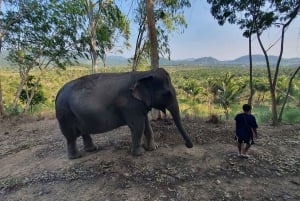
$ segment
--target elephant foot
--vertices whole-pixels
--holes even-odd
[[[69,159],[73,159],[80,158],[81,156],[81,155],[78,150],[76,144],[76,140],[70,142],[68,142],[67,149],[68,157]]]
[[[84,150],[87,152],[93,152],[98,150],[98,147],[93,144],[92,145],[86,146],[84,146]]]
[[[71,159],[76,159],[82,157],[82,155],[76,150],[71,150],[73,151],[68,150],[68,158]]]
[[[84,150],[88,152],[93,152],[97,150],[98,149],[97,146],[95,146],[92,139],[90,135],[82,135],[84,146]]]
[[[133,147],[131,151],[132,155],[136,156],[140,156],[144,154],[145,150],[144,148],[140,146],[141,147],[134,148]]]
[[[148,143],[145,143],[143,147],[144,147],[146,151],[152,151],[157,149],[158,147],[159,146],[155,143],[153,142],[155,141],[152,141]]]

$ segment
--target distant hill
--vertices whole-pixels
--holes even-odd
[[[287,66],[300,65],[300,58],[293,58],[285,59],[287,58],[282,58],[281,63],[282,66]],[[257,66],[265,66],[266,64],[265,57],[262,55],[254,55],[252,56],[253,62],[253,64]],[[229,62],[230,63],[242,65],[249,65],[249,56],[247,55],[248,56],[243,56],[238,58],[234,60]],[[272,56],[272,55],[268,57],[269,61],[271,65],[276,65],[278,57],[276,56]]]
[[[169,60],[164,58],[160,58],[160,66],[245,66],[249,66],[249,56],[245,55],[232,60],[221,61],[213,57],[190,58],[186,59],[178,60]],[[108,56],[106,62],[107,67],[127,66],[129,65],[128,58],[120,56]],[[282,58],[281,62],[281,66],[296,66],[300,65],[300,58]],[[254,66],[265,66],[265,59],[263,55],[253,55],[252,57]],[[7,52],[3,51],[0,55],[0,68],[11,66],[5,59]],[[276,65],[277,59],[279,57],[271,55],[269,59],[271,65],[274,66]],[[78,62],[87,65],[91,65],[91,61],[83,58]],[[98,65],[102,66],[103,65],[100,60]]]
[[[221,62],[220,61],[212,57],[204,57],[196,59],[193,61],[193,62],[206,65],[217,65]]]
[[[233,60],[231,60],[221,61],[215,58],[211,57],[206,57],[191,59],[183,60],[179,60],[169,61],[168,63],[162,62],[159,63],[162,65],[170,65],[170,63],[174,65],[180,65],[211,66],[249,66],[249,57],[250,56],[246,55],[240,57]],[[281,62],[281,66],[296,66],[300,65],[300,58],[292,58],[286,59],[288,58],[282,58]],[[264,66],[266,65],[265,58],[263,55],[252,55],[252,59],[254,67],[255,66]],[[277,56],[272,56],[272,55],[268,57],[271,66],[275,66],[277,62]]]

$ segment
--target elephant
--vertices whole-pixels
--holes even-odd
[[[170,113],[176,126],[184,140],[186,147],[193,148],[193,143],[183,127],[181,122],[179,108],[174,87],[171,83],[170,77],[167,71],[161,67],[157,69],[141,72],[136,71],[119,73],[100,73],[88,75],[78,78],[67,83],[58,91],[55,102],[56,117],[58,121],[61,132],[66,139],[68,159],[73,159],[81,157],[76,145],[76,139],[81,136],[83,140],[84,150],[90,152],[97,150],[90,135],[106,132],[127,124],[131,132],[132,143],[131,144],[131,153],[137,156],[142,155],[145,151],[150,151],[156,149],[156,145],[153,138],[153,132],[147,114],[153,108],[157,109],[165,113],[167,109]],[[140,141],[144,133],[144,144]]]

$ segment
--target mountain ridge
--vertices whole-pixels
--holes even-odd
[[[206,66],[204,65],[211,66],[249,66],[249,55],[244,55],[232,60],[219,60],[213,57],[202,57],[193,59],[183,60],[174,60],[168,63],[173,63],[173,65],[195,65],[202,66],[200,65]],[[300,58],[294,57],[296,58],[282,58],[281,61],[281,66],[296,66],[300,65]],[[255,66],[265,66],[266,64],[265,58],[264,55],[257,54],[253,55],[252,54],[252,59],[254,67]],[[273,55],[269,55],[268,57],[270,65],[274,66],[277,62],[278,57]],[[161,65],[164,65],[163,61],[160,61]]]
[[[160,58],[159,62],[160,66],[205,66],[240,66],[245,67],[249,66],[249,55],[244,55],[232,60],[219,60],[211,56],[207,57],[192,58],[173,60],[169,60],[165,58]],[[118,55],[108,55],[106,62],[106,66],[111,67],[125,66],[129,66],[129,59],[125,57]],[[300,66],[300,58],[296,57],[294,58],[282,58],[281,62],[281,66]],[[252,56],[253,66],[266,66],[265,58],[264,55],[256,54]],[[3,51],[0,55],[0,68],[11,66],[5,58],[7,54]],[[275,66],[277,62],[278,57],[271,54],[268,58],[271,66]],[[79,59],[79,63],[87,65],[91,65],[91,61],[83,58]],[[100,60],[99,65],[103,67],[103,63]]]

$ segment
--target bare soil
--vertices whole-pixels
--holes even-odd
[[[278,127],[273,127],[269,125],[259,125],[259,137],[249,153],[252,156],[248,159],[242,159],[237,156],[237,150],[234,139],[234,122],[230,121],[217,124],[208,123],[201,119],[193,118],[183,118],[183,124],[194,142],[194,146],[191,150],[186,148],[172,120],[153,121],[152,124],[158,149],[150,152],[146,152],[143,156],[135,157],[128,153],[131,142],[130,133],[128,127],[122,127],[109,132],[92,136],[99,149],[96,153],[84,153],[81,139],[78,139],[78,145],[84,157],[72,161],[67,158],[65,139],[61,134],[56,119],[51,117],[26,117],[0,120],[0,201],[17,200],[28,200],[59,201],[63,200],[82,201],[92,200],[115,201],[147,201],[230,200],[300,200],[300,125],[282,125]]]

